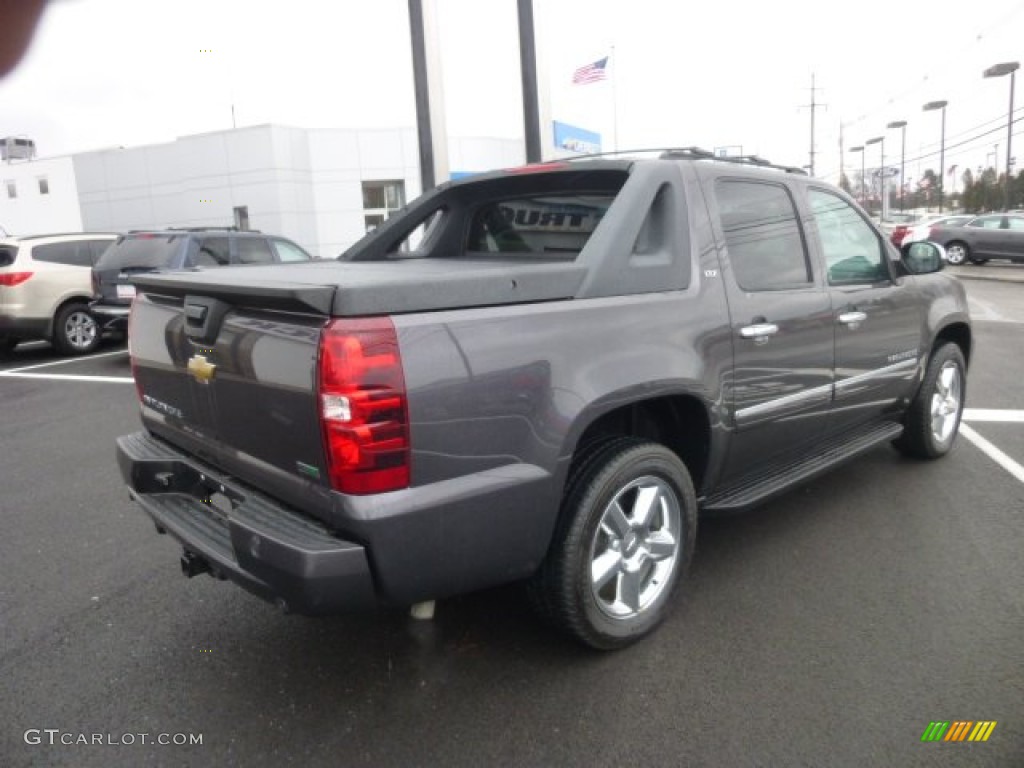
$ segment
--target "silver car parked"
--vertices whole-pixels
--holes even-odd
[[[87,304],[92,296],[91,274],[93,265],[106,248],[116,239],[117,235],[102,233],[74,233],[0,239],[0,352],[9,351],[22,341],[43,339],[51,341],[58,351],[64,354],[82,354],[92,351],[101,342],[101,330]]]

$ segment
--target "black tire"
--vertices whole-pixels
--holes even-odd
[[[678,457],[661,444],[633,438],[613,438],[591,446],[574,461],[551,546],[543,564],[528,586],[535,605],[546,619],[591,647],[606,650],[624,647],[647,635],[664,619],[692,558],[697,524],[697,501],[689,473]],[[595,577],[595,566],[604,570],[603,576]]]
[[[95,318],[84,304],[71,303],[62,307],[55,317],[53,333],[53,344],[61,354],[70,355],[77,355],[86,354],[96,349],[101,341],[101,330]]]
[[[934,459],[946,455],[952,448],[957,436],[966,393],[966,365],[960,348],[955,343],[945,343],[932,354],[918,392],[908,410],[903,434],[893,443],[903,454],[919,458]]]
[[[970,249],[968,245],[961,241],[953,241],[946,246],[947,260],[949,264],[956,265],[964,265],[970,258]]]

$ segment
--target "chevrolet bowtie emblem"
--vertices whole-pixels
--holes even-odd
[[[190,358],[187,365],[188,373],[200,383],[208,383],[214,376],[217,366],[209,362],[205,356],[197,354]]]

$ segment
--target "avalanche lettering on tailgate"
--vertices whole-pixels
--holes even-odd
[[[162,413],[179,419],[183,418],[183,412],[182,410],[157,399],[147,394],[143,394],[143,401],[146,405]]]

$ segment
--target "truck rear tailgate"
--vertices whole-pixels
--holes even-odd
[[[572,297],[586,271],[570,263],[529,263],[488,260],[457,263],[455,259],[419,259],[371,263],[340,262],[237,268],[138,276],[134,281],[139,291],[133,313],[130,341],[133,366],[147,427],[159,436],[267,492],[330,522],[330,479],[318,401],[318,359],[321,337],[332,316],[385,316],[392,313],[541,301]]]
[[[328,317],[307,306],[277,298],[278,311],[229,304],[203,295],[182,296],[141,294],[134,309],[130,337],[133,370],[143,407],[143,420],[152,431],[235,475],[262,478],[261,486],[268,491],[287,483],[289,477],[306,485],[324,485],[324,454],[316,400],[316,372],[319,335]],[[209,325],[205,336],[190,322],[189,316],[205,313]],[[296,487],[282,495],[295,502]]]

